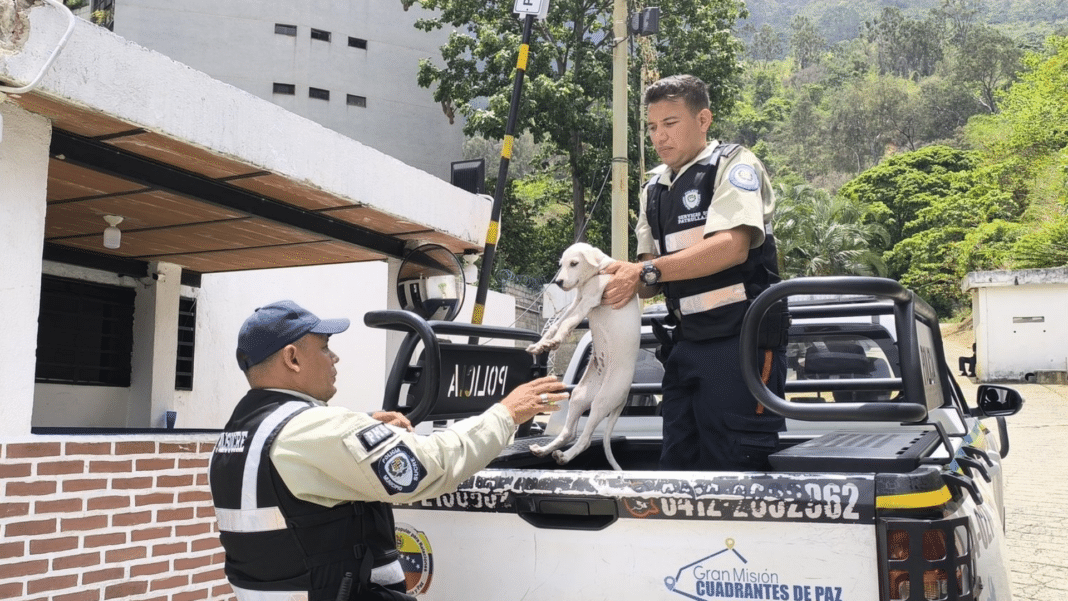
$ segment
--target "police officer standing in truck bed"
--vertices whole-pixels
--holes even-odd
[[[663,290],[666,297],[669,325],[674,325],[672,347],[666,359],[662,401],[663,429],[662,469],[697,470],[767,470],[767,455],[774,451],[785,420],[764,409],[746,387],[741,375],[740,359],[754,361],[772,391],[782,395],[785,379],[785,312],[780,307],[763,322],[759,356],[739,358],[739,329],[750,300],[778,280],[775,248],[770,226],[775,201],[764,166],[751,152],[739,146],[705,139],[712,121],[706,85],[692,75],[678,75],[656,81],[645,92],[650,138],[663,162],[641,192],[641,207],[636,228],[639,263],[617,262],[604,271],[614,275],[604,292],[604,303],[619,307],[637,292],[646,299]]]
[[[429,436],[412,434],[408,421],[399,413],[364,414],[325,404],[334,396],[337,357],[328,346],[329,336],[347,330],[349,319],[321,319],[289,300],[258,308],[245,322],[239,333],[237,359],[252,388],[236,407],[211,457],[209,479],[223,546],[226,552],[225,571],[239,601],[409,600],[396,545],[391,502],[406,503],[454,491],[460,483],[492,461],[508,443],[517,426],[541,412],[558,410],[557,403],[568,396],[554,376],[521,385],[484,413]]]

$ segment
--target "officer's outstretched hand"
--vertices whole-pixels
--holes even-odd
[[[411,423],[406,416],[398,412],[392,411],[390,412],[376,412],[371,415],[373,418],[384,423],[404,429],[408,431],[414,431]]]
[[[554,376],[546,376],[518,386],[500,402],[510,411],[514,424],[519,425],[531,419],[537,414],[554,412],[560,409],[559,402],[569,398],[569,394],[564,391],[565,385]]]
[[[600,273],[613,276],[606,285],[602,298],[602,305],[611,305],[613,309],[619,309],[627,305],[637,292],[641,270],[641,265],[622,261],[616,261],[603,268]]]

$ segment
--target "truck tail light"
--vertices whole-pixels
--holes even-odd
[[[970,532],[967,517],[941,520],[881,519],[879,529],[881,553],[885,556],[882,584],[882,599],[892,601],[969,601],[976,597]]]

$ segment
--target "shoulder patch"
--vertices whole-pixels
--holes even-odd
[[[358,438],[362,444],[365,450],[369,452],[387,440],[393,437],[396,433],[383,423],[380,423],[369,427],[357,433]]]
[[[741,163],[731,168],[728,175],[728,179],[732,185],[743,190],[750,191],[757,191],[760,186],[760,179],[753,167],[747,164]]]
[[[408,493],[415,491],[421,481],[427,474],[426,470],[412,451],[405,444],[401,443],[389,450],[375,462],[374,471],[389,494]]]

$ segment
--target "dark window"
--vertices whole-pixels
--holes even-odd
[[[277,34],[291,36],[296,36],[297,32],[297,26],[293,25],[279,24],[275,24],[275,33]]]
[[[130,385],[135,290],[128,288],[98,284],[43,275],[37,347],[36,382],[49,383],[126,387]]]
[[[348,94],[347,97],[347,104],[353,106],[362,107],[366,107],[367,100],[366,97],[356,95]]]
[[[367,49],[367,41],[368,40],[354,37],[348,37],[348,45],[355,48],[362,49]]]
[[[294,95],[295,93],[295,84],[273,83],[273,93],[277,94]]]
[[[193,390],[193,375],[195,340],[196,306],[196,299],[186,298],[180,298],[179,302],[178,325],[178,339],[175,386],[176,390]]]
[[[311,38],[314,39],[329,42],[331,39],[331,32],[311,28]]]
[[[329,100],[330,96],[330,91],[311,87],[309,89],[309,97],[312,98],[325,100]]]

